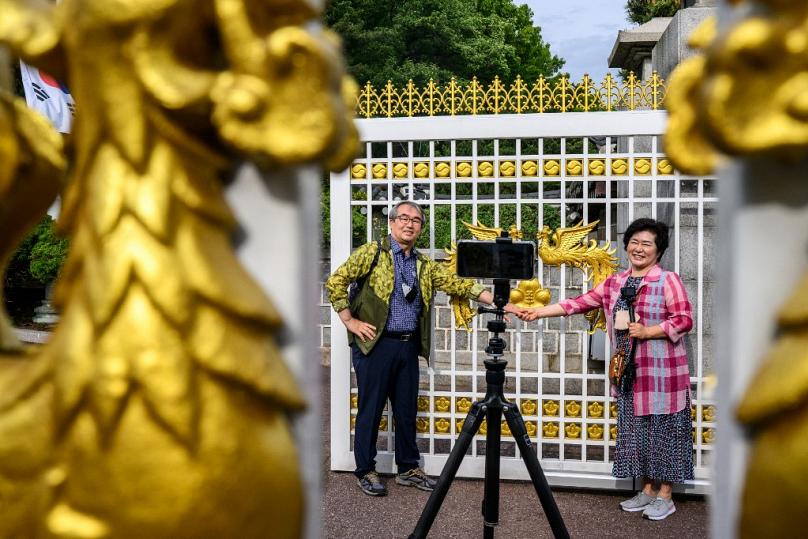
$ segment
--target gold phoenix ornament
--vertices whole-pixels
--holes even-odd
[[[302,398],[273,338],[282,323],[277,311],[238,263],[229,240],[236,222],[223,197],[223,184],[236,162],[248,158],[267,168],[323,160],[334,169],[346,166],[354,154],[357,139],[350,120],[355,88],[345,76],[333,39],[304,29],[318,15],[307,2],[252,0],[64,0],[56,5],[40,0],[0,0],[0,40],[15,54],[68,83],[79,106],[70,170],[62,195],[61,231],[72,237],[71,250],[55,294],[63,317],[49,344],[36,352],[5,352],[0,360],[0,537],[112,538],[159,537],[300,537],[303,508],[302,491],[288,414],[303,407]],[[1,257],[7,259],[16,237],[38,220],[57,193],[64,164],[57,133],[6,99],[0,108],[0,216],[4,221]],[[3,330],[3,350],[18,348]]]
[[[544,264],[556,266],[567,264],[584,270],[589,279],[593,281],[593,286],[597,286],[617,270],[617,259],[613,256],[617,249],[610,249],[612,242],[608,242],[603,246],[599,246],[597,240],[592,239],[587,243],[586,238],[598,225],[599,219],[588,224],[584,225],[582,221],[573,227],[559,228],[552,232],[548,226],[544,226],[536,235],[539,242],[539,256]],[[584,315],[590,324],[590,334],[597,329],[606,330],[606,322],[603,309],[591,311]]]

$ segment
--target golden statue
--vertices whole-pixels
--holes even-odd
[[[583,221],[572,227],[556,229],[552,234],[549,227],[545,225],[536,235],[539,242],[539,256],[545,264],[557,266],[563,264],[567,264],[583,269],[586,273],[588,279],[593,281],[593,286],[597,286],[616,271],[617,265],[617,259],[613,256],[617,249],[610,249],[612,242],[608,242],[603,246],[599,246],[597,240],[591,239],[588,244],[585,239],[597,226],[600,220],[596,220],[584,226]],[[606,330],[606,322],[603,309],[588,312],[584,315],[590,324],[589,332],[593,334],[596,329]]]
[[[469,300],[461,297],[453,295],[449,297],[455,318],[455,327],[458,329],[464,329],[469,332],[471,331],[470,322],[476,314],[476,311],[472,309]],[[448,257],[442,261],[448,266],[452,274],[457,274],[457,264],[456,245],[453,241],[450,249],[444,249]]]
[[[0,537],[106,538],[111,537],[298,537],[301,532],[303,504],[297,457],[287,414],[302,409],[302,397],[273,340],[282,322],[277,311],[238,263],[229,240],[236,222],[223,197],[223,185],[240,159],[250,159],[267,168],[324,160],[334,167],[345,167],[355,151],[356,136],[348,114],[355,98],[332,39],[303,28],[318,15],[306,1],[224,0],[64,0],[55,6],[46,0],[0,0],[0,40],[19,56],[68,83],[79,106],[59,226],[73,241],[55,293],[63,316],[49,344],[39,350],[3,354],[0,364]],[[62,182],[58,135],[7,99],[0,108],[0,217],[4,221],[1,257],[7,258],[21,232],[42,215]],[[4,329],[4,350],[17,347]]]
[[[789,160],[804,157],[808,151],[808,74],[805,67],[808,54],[808,3],[794,0],[760,0],[756,2],[736,0],[732,4],[747,4],[746,15],[732,19],[717,32],[714,21],[705,23],[695,32],[691,42],[703,51],[703,56],[689,60],[677,68],[671,80],[668,98],[670,117],[665,146],[672,161],[685,173],[702,174],[714,166],[720,155],[759,156]],[[796,535],[804,526],[804,501],[808,492],[805,479],[808,474],[808,298],[808,279],[806,275],[780,313],[778,337],[741,400],[737,412],[739,421],[749,427],[751,444],[739,531],[741,537],[782,537]]]

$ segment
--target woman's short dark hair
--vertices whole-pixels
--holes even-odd
[[[626,250],[631,239],[638,232],[647,231],[655,234],[655,241],[658,252],[657,260],[661,259],[669,244],[668,225],[663,222],[648,218],[639,218],[632,222],[627,228],[623,237],[623,243]]]

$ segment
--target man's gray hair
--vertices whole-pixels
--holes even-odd
[[[405,200],[397,203],[391,210],[389,214],[389,219],[392,220],[396,219],[398,215],[398,210],[401,206],[406,205],[410,206],[418,210],[420,214],[422,222],[425,223],[425,215],[424,211],[421,206],[417,203],[413,201]]]

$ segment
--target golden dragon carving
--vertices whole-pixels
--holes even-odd
[[[49,343],[40,350],[22,350],[3,323],[0,362],[0,537],[106,538],[111,537],[300,537],[303,511],[302,489],[288,415],[305,404],[273,338],[283,322],[275,308],[238,263],[229,241],[236,222],[222,195],[224,185],[238,161],[248,158],[267,168],[323,160],[336,168],[347,166],[358,142],[350,118],[354,86],[345,76],[333,38],[305,28],[319,15],[305,0],[64,0],[56,5],[46,0],[0,0],[0,41],[20,57],[67,82],[79,106],[68,174],[64,183],[59,228],[73,240],[55,295],[63,316]],[[0,109],[0,255],[5,260],[24,231],[37,221],[60,190],[65,162],[58,134],[14,100],[4,97]]]
[[[667,100],[670,116],[665,145],[668,154],[676,166],[685,173],[702,174],[710,171],[723,156],[761,156],[791,160],[803,158],[808,154],[808,3],[801,1],[777,0],[735,1],[729,3],[743,6],[743,11],[719,28],[714,20],[704,23],[691,37],[691,44],[702,51],[702,55],[682,63],[672,75]],[[804,526],[804,501],[808,494],[805,479],[808,474],[808,282],[806,274],[780,313],[778,336],[736,410],[739,421],[750,428],[751,446],[738,529],[742,538],[791,536]]]

